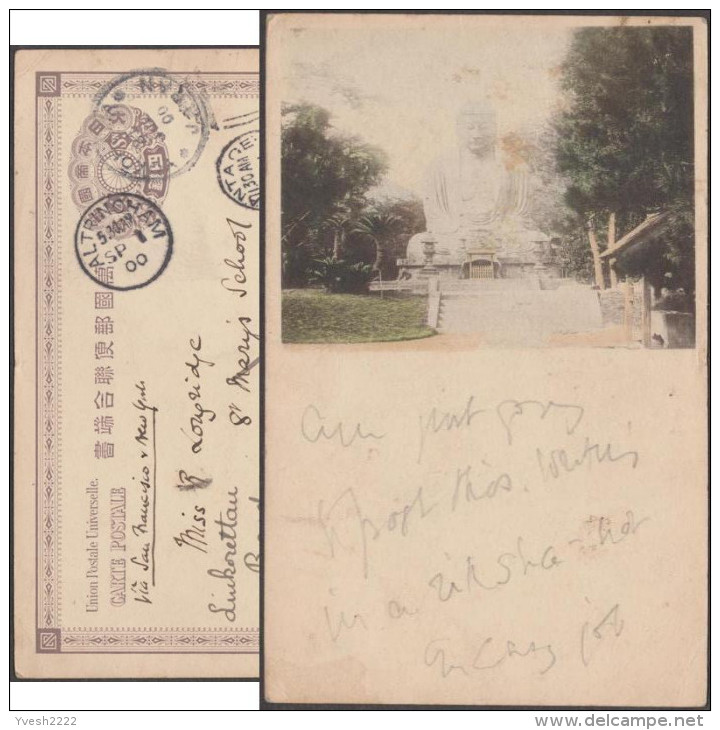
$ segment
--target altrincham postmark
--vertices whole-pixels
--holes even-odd
[[[253,130],[244,133],[232,140],[222,151],[216,163],[218,181],[223,192],[234,201],[244,207],[256,210],[260,208],[259,146],[259,130]]]
[[[151,69],[133,72],[116,77],[102,88],[97,95],[93,107],[94,112],[111,113],[119,104],[136,108],[149,117],[162,135],[168,158],[168,175],[171,179],[192,169],[199,159],[206,145],[210,129],[213,124],[211,114],[201,94],[188,79],[157,69]],[[131,168],[123,168],[121,164],[113,164],[118,175],[134,180],[141,180],[149,173],[154,175],[155,171],[148,168],[141,168],[140,172]]]
[[[172,254],[173,236],[168,220],[158,206],[153,202],[135,193],[115,193],[104,197],[92,204],[83,214],[78,224],[75,235],[75,249],[81,268],[97,283],[114,290],[131,290],[145,286],[158,278],[168,264]]]

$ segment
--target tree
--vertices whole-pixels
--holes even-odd
[[[358,222],[363,218],[384,218],[391,216],[399,220],[391,226],[391,234],[381,240],[382,250],[380,261],[380,269],[383,280],[396,279],[398,272],[396,260],[405,256],[408,242],[411,236],[426,229],[422,201],[414,196],[404,198],[395,197],[369,200],[367,205],[359,214],[356,223],[345,238],[345,255],[350,261],[375,263],[377,256],[377,249],[375,239],[365,227]]]
[[[672,209],[678,217],[676,231],[680,237],[666,243],[661,255],[666,266],[687,272],[694,242],[692,231],[684,225],[693,206],[693,96],[692,29],[680,27],[619,28],[585,28],[576,32],[567,57],[562,67],[562,84],[566,98],[566,107],[555,120],[557,163],[560,171],[569,177],[567,202],[595,231],[614,223],[620,236],[642,221],[647,213]]]
[[[392,242],[401,231],[402,219],[398,216],[391,213],[373,212],[361,217],[355,228],[355,232],[367,237],[375,247],[375,259],[372,269],[381,273],[386,252]]]
[[[337,212],[328,217],[324,222],[324,226],[331,231],[333,239],[332,252],[332,259],[338,260],[342,257],[348,235],[354,230],[355,224],[354,216],[350,210],[346,209]]]
[[[561,266],[565,274],[584,282],[590,282],[593,278],[593,266],[584,217],[568,205],[566,196],[570,181],[567,175],[559,171],[556,157],[558,134],[554,126],[549,123],[542,127],[529,129],[506,136],[502,140],[503,148],[513,154],[530,172],[530,186],[526,215],[533,225],[552,239],[552,262]]]
[[[360,211],[365,205],[364,197],[368,190],[379,182],[387,167],[386,157],[382,150],[366,144],[357,137],[340,133],[332,126],[330,113],[319,106],[304,103],[284,106],[282,113],[282,190],[281,194],[282,216],[283,286],[303,286],[307,280],[307,270],[314,258],[327,255],[334,243],[329,237],[336,235],[328,222],[332,217],[345,211]]]

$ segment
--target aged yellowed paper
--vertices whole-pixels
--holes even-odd
[[[258,583],[259,303],[259,87],[257,50],[208,49],[176,50],[20,50],[15,57],[15,414],[14,488],[15,668],[19,677],[257,677],[259,637]]]
[[[278,702],[682,707],[704,705],[707,689],[706,180],[707,34],[701,18],[277,14],[267,18],[266,139],[266,419],[264,560],[265,701]]]

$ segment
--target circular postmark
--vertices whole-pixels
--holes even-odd
[[[244,133],[234,139],[224,147],[216,163],[217,177],[221,188],[226,195],[241,206],[259,211],[260,205],[259,146],[259,130],[253,130]]]
[[[131,106],[138,109],[152,121],[163,138],[167,153],[168,177],[172,178],[190,170],[198,161],[207,142],[211,125],[208,110],[198,90],[194,88],[191,80],[157,69],[149,69],[124,74],[113,79],[100,90],[95,99],[93,111],[111,114],[117,106]],[[124,167],[118,163],[109,162],[117,174],[132,180],[144,180],[148,174],[154,174],[158,171],[152,165],[142,167],[140,171]]]
[[[134,193],[121,192],[108,195],[93,203],[83,214],[76,229],[75,238],[75,250],[81,268],[96,282],[110,289],[119,290],[131,290],[146,286],[159,277],[168,264],[172,254],[173,236],[168,220],[155,203]]]
[[[167,193],[170,174],[170,161],[165,135],[150,116],[139,108],[122,104],[95,110],[84,120],[81,129],[71,144],[71,157],[68,171],[73,202],[82,210],[109,193],[132,192],[159,203],[164,199]]]

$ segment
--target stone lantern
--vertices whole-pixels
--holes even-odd
[[[423,234],[422,243],[422,247],[424,259],[424,265],[420,273],[421,276],[426,277],[433,276],[439,274],[438,270],[434,265],[434,259],[436,252],[437,239],[430,233],[428,232]]]

